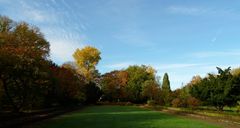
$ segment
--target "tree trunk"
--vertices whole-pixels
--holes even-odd
[[[222,113],[224,106],[217,106],[217,109],[220,113],[221,111]]]
[[[19,106],[18,108],[17,106],[14,102],[11,96],[10,95],[7,85],[7,84],[6,80],[2,79],[3,87],[5,93],[9,101],[13,108],[13,112],[18,113],[20,109],[19,110]]]

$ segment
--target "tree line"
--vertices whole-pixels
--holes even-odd
[[[101,98],[102,101],[118,102],[122,102],[143,103],[150,102],[153,104],[160,104],[164,105],[169,103],[170,102],[168,98],[170,95],[171,90],[170,88],[170,84],[167,72],[164,76],[163,83],[162,87],[159,78],[156,74],[156,70],[154,69],[150,66],[140,65],[142,66],[134,65],[133,66],[129,66],[127,69],[111,71],[111,72],[103,74],[101,77],[101,82],[100,86],[103,94]]]
[[[92,76],[97,79],[100,76],[95,67],[100,59],[100,53],[96,48],[90,47],[86,47],[84,51],[77,49],[73,56],[77,62],[66,63],[60,66],[51,61],[49,57],[49,42],[44,37],[44,36],[37,27],[31,26],[24,22],[16,22],[8,18],[9,17],[0,16],[0,110],[8,110],[17,112],[35,109],[39,109],[52,107],[76,105],[90,103],[95,103],[99,98],[101,93],[96,81]],[[90,54],[90,57],[85,55]]]
[[[205,106],[210,106],[214,107],[219,111],[223,111],[223,110],[225,106],[232,107],[238,106],[238,110],[236,111],[239,111],[240,91],[240,68],[238,68],[231,70],[231,68],[223,69],[217,67],[217,74],[211,73],[209,73],[206,77],[202,78],[199,76],[194,76],[190,82],[186,85],[180,89],[178,89],[173,92],[174,96],[174,100],[172,102],[173,105],[177,107],[186,107],[186,103],[188,102],[192,102],[190,107],[194,108],[200,105]],[[190,98],[192,100],[187,100]]]
[[[16,112],[36,109],[40,109],[61,106],[67,106],[89,104],[95,103],[99,101],[118,102],[130,102],[140,104],[161,105],[166,106],[195,108],[200,105],[213,106],[218,110],[222,111],[224,106],[236,106],[240,100],[240,69],[231,70],[230,68],[226,69],[217,68],[219,74],[209,74],[203,78],[196,76],[186,85],[179,89],[172,91],[170,86],[169,75],[165,73],[162,80],[157,76],[157,72],[153,67],[144,65],[133,65],[121,70],[115,70],[101,75],[95,67],[101,59],[101,52],[97,49],[91,46],[87,46],[81,49],[77,49],[73,54],[74,62],[67,62],[60,66],[51,61],[49,57],[49,43],[39,29],[24,22],[17,22],[13,21],[7,17],[0,16],[0,103],[0,110],[10,110]]]
[[[124,70],[114,71],[101,75],[96,68],[96,66],[101,58],[100,56],[101,52],[97,49],[91,46],[87,46],[81,49],[77,49],[73,54],[74,62],[67,62],[60,66],[51,61],[49,57],[49,43],[39,29],[24,22],[16,22],[8,18],[9,17],[0,16],[0,74],[0,109],[5,110],[11,110],[15,112],[52,107],[94,103],[98,101],[126,102],[139,103],[144,103],[150,100],[156,102],[161,101],[165,104],[169,104],[169,99],[160,97],[168,97],[170,92],[170,84],[167,73],[164,79],[165,83],[162,89],[159,80],[160,79],[156,76],[156,72],[152,67],[143,65],[141,66],[131,66]]]

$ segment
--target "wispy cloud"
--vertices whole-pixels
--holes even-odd
[[[73,59],[72,54],[73,56],[73,54],[77,48],[81,48],[85,45],[82,43],[80,43],[73,40],[66,40],[54,38],[50,38],[49,40],[51,43],[50,47],[51,51],[51,58],[54,58],[57,63],[63,63],[67,61],[72,61]]]
[[[222,30],[220,29],[218,30],[217,30],[216,34],[214,36],[211,40],[212,43],[215,43],[220,35],[222,34]]]
[[[50,43],[50,56],[56,63],[61,64],[66,61],[73,60],[72,55],[74,53],[75,49],[80,48],[84,46],[87,39],[86,35],[82,33],[88,28],[83,22],[79,22],[79,16],[73,13],[73,11],[70,7],[67,2],[63,0],[61,1],[52,0],[47,2],[35,1],[16,0],[15,2],[5,3],[10,6],[4,11],[13,12],[13,18],[21,21],[25,21],[31,24],[37,25],[41,30],[44,34],[46,38]],[[15,12],[19,12],[18,16]],[[64,10],[64,13],[61,11]]]
[[[122,62],[106,65],[105,67],[112,69],[119,69],[126,68],[131,65],[140,65],[145,64],[143,65],[151,66],[157,70],[172,70],[182,68],[188,68],[201,66],[208,65],[206,64],[201,64],[195,63],[197,64],[191,63],[181,63],[167,64],[151,63],[145,63],[147,62],[143,63],[129,61],[125,61],[127,62]]]
[[[28,4],[30,3],[28,3],[24,1],[20,0],[19,2],[21,6],[21,10],[23,14],[23,16],[24,16],[28,19],[33,20],[35,22],[44,22],[52,20],[56,18],[56,15],[53,14],[48,11],[34,7],[37,6],[39,6],[37,2],[34,3],[35,6]]]
[[[57,61],[58,64],[62,64],[64,62],[68,61],[72,61],[73,59],[72,55],[77,48],[81,48],[86,45],[87,38],[83,33],[82,35],[75,32],[70,29],[65,29],[57,27],[50,26],[48,27],[42,27],[42,30],[45,34],[47,39],[50,43],[51,56],[50,57],[56,61]]]
[[[167,8],[167,11],[171,12],[169,13],[174,13],[188,15],[198,15],[206,13],[210,11],[209,9],[201,8],[197,7],[193,7],[179,6],[171,6]]]
[[[171,69],[172,71],[172,69],[187,68],[200,66],[207,65],[205,64],[201,64],[187,63],[178,63],[174,64],[162,64],[156,65],[156,63],[154,67],[158,70],[167,70]]]
[[[166,11],[169,13],[176,14],[189,15],[196,16],[203,15],[220,16],[222,17],[223,15],[226,19],[226,16],[229,16],[233,18],[237,18],[239,15],[238,11],[230,8],[219,8],[207,7],[191,6],[175,5],[173,5],[168,7],[167,6]]]
[[[198,52],[194,53],[191,55],[192,57],[203,58],[218,57],[234,56],[240,56],[240,50],[231,50],[229,51],[210,51]]]
[[[126,68],[131,65],[135,65],[137,63],[132,62],[128,61],[130,62],[123,62],[111,64],[105,66],[106,68],[113,69],[121,69]]]

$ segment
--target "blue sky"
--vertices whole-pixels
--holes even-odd
[[[188,0],[107,0],[0,0],[0,14],[5,15],[16,21],[25,21],[40,28],[51,45],[51,59],[58,64],[73,60],[72,55],[75,49],[88,45],[92,45],[100,49],[102,59],[97,68],[103,73],[116,69],[122,69],[134,64],[144,64],[153,66],[158,71],[158,75],[162,76],[167,71],[169,75],[172,89],[178,88],[190,81],[193,76],[198,74],[204,76],[209,72],[216,72],[216,66],[225,68],[229,66],[234,68],[239,67],[240,57],[240,1],[238,0],[205,0],[198,1]]]

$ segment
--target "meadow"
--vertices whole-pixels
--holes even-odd
[[[67,114],[37,123],[27,127],[36,128],[92,128],[132,128],[130,127],[139,128],[222,128],[215,125],[200,121],[167,114],[138,107],[139,106],[115,106],[106,105],[102,106],[90,106],[78,111]]]

